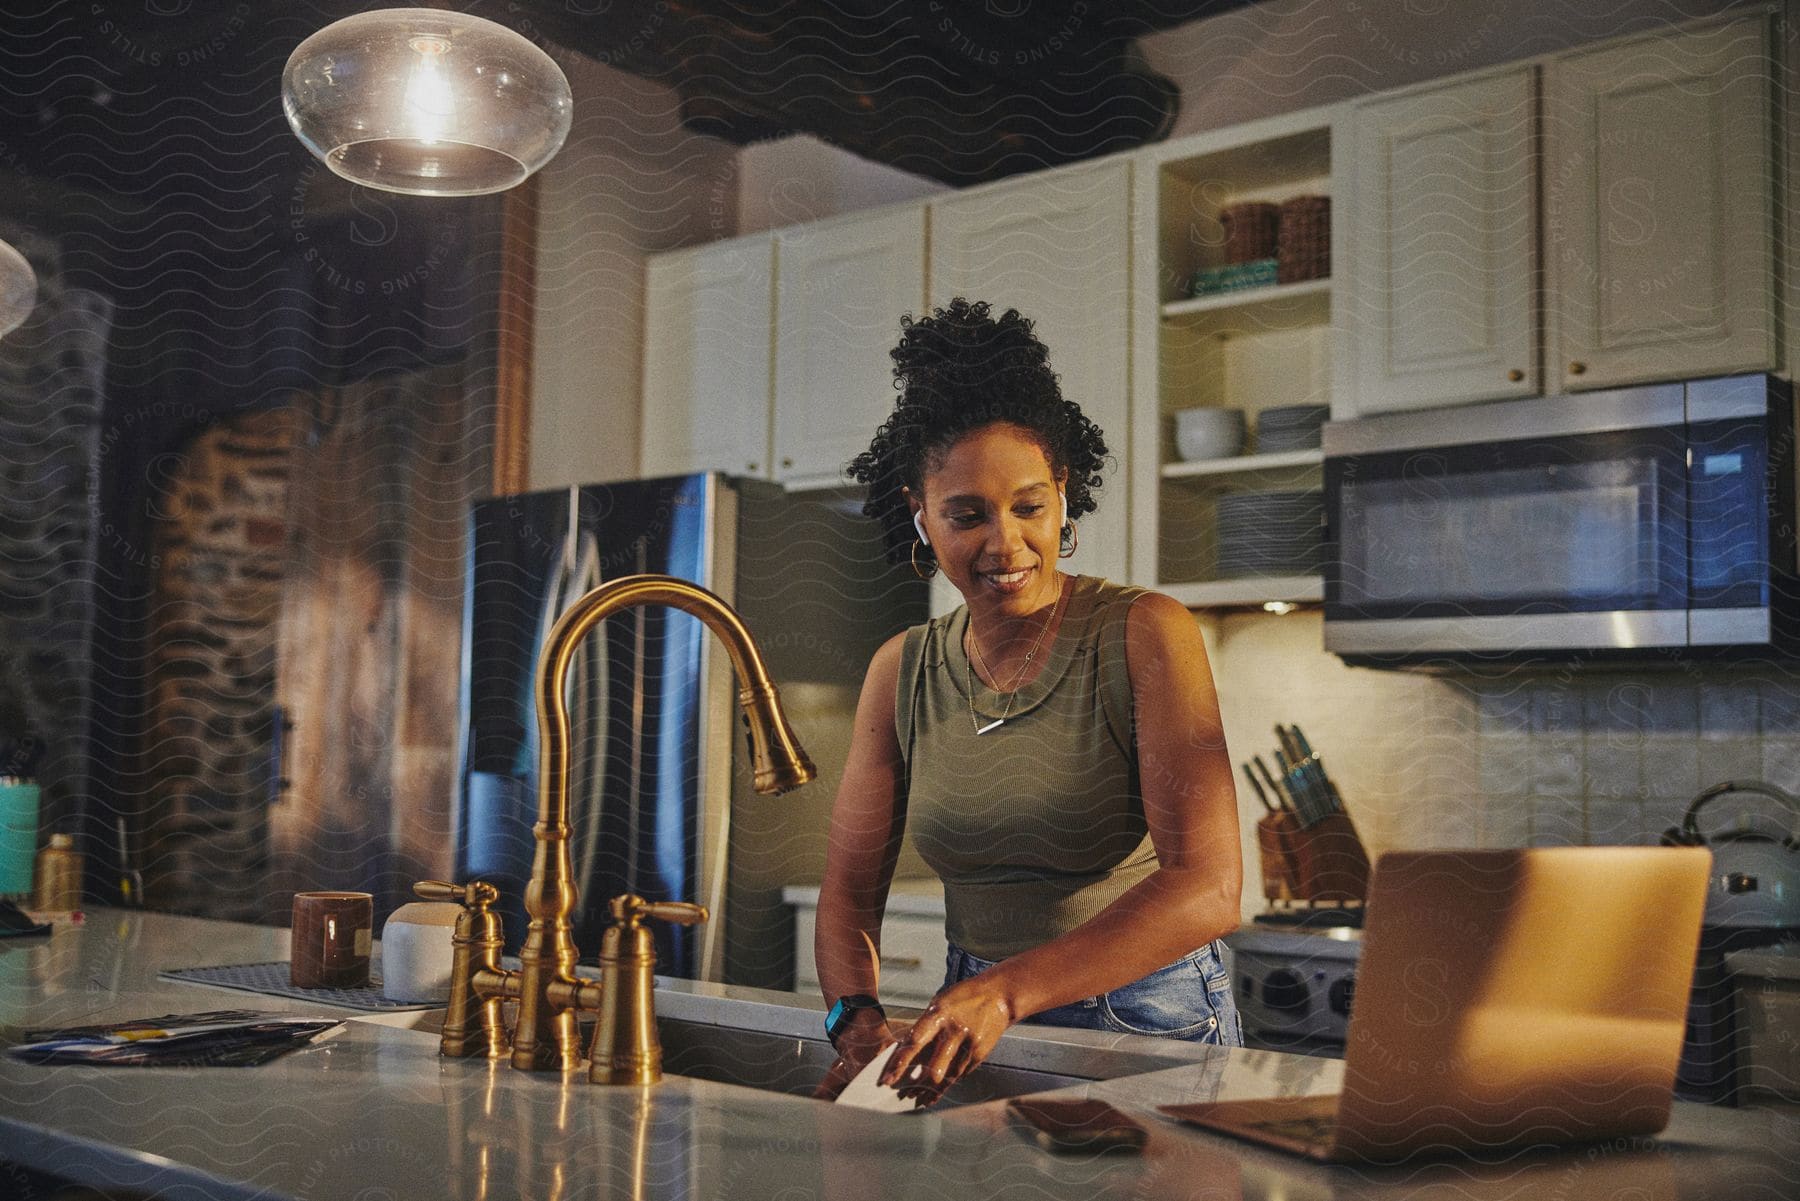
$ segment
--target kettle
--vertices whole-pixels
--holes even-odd
[[[1703,924],[1708,927],[1735,929],[1800,929],[1800,841],[1791,829],[1783,838],[1748,829],[1733,830],[1708,838],[1699,831],[1697,820],[1700,810],[1717,797],[1735,793],[1754,793],[1777,800],[1789,809],[1800,826],[1800,800],[1786,791],[1762,781],[1729,780],[1705,789],[1690,803],[1679,826],[1669,828],[1660,838],[1664,846],[1709,846],[1713,852],[1713,864]]]

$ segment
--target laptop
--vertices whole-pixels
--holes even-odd
[[[1382,856],[1373,875],[1340,1095],[1161,1106],[1160,1111],[1189,1123],[1327,1162],[1400,1160],[1419,1155],[1571,1143],[1659,1132],[1668,1122],[1712,858],[1705,848],[1587,847],[1492,851],[1400,852]]]

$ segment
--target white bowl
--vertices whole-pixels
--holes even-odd
[[[1244,444],[1246,428],[1245,414],[1242,409],[1212,408],[1195,408],[1175,412],[1177,452],[1184,461],[1199,461],[1234,456],[1240,453]]]

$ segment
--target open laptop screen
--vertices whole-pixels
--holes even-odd
[[[1336,1131],[1338,1150],[1355,1158],[1388,1159],[1434,1149],[1563,1142],[1660,1131],[1668,1120],[1711,858],[1704,848],[1591,847],[1495,851],[1399,852],[1382,856],[1373,880]]]

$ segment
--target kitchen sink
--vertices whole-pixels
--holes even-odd
[[[834,1049],[823,1040],[662,1018],[658,1024],[663,1047],[663,1071],[669,1075],[678,1075],[798,1096],[811,1096],[836,1058]],[[1086,1078],[1008,1066],[987,1062],[954,1085],[937,1107],[972,1104],[1086,1083]]]
[[[743,987],[658,978],[655,999],[664,1073],[801,1097],[811,1097],[836,1057],[822,1034],[823,1005],[814,997]],[[996,1046],[987,1061],[950,1089],[938,1107],[974,1104],[1165,1069],[1207,1058],[1218,1049],[1139,1036],[1075,1030],[1055,1030],[1027,1025],[1014,1026]],[[402,1027],[436,1035],[441,1030],[444,1010],[359,1015],[355,1020]],[[582,1014],[581,1046],[591,1045],[594,1015]],[[894,1017],[909,1022],[917,1012],[896,1006]],[[594,970],[584,966],[577,971],[586,979]]]
[[[811,1096],[836,1057],[822,1033],[823,1005],[815,998],[742,987],[659,979],[656,1002],[666,1073],[798,1096]],[[1146,1037],[1081,1030],[1059,1030],[1023,1024],[1010,1028],[984,1063],[950,1089],[939,1106],[969,1105],[1161,1070],[1206,1059],[1218,1049]],[[917,1012],[897,1007],[892,1015],[903,1023],[916,1018]]]

